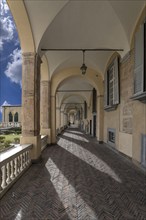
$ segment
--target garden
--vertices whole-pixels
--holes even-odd
[[[22,128],[11,128],[9,129],[0,129],[0,152],[1,152],[11,147],[13,147],[14,144],[18,144],[20,143],[21,129]]]

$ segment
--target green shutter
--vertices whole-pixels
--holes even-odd
[[[142,93],[144,90],[144,25],[142,25],[137,33],[136,32],[135,39],[135,58],[134,75],[134,94]]]
[[[106,108],[108,104],[108,97],[107,94],[108,96],[107,91],[108,91],[107,86],[107,71],[104,76],[104,108]]]
[[[118,61],[118,57],[116,57],[114,61],[114,96],[113,94],[114,98],[113,96],[114,101],[113,99],[113,104],[119,104],[119,72]]]

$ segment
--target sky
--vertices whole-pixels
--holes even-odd
[[[2,119],[2,110],[1,106],[4,105],[21,105],[21,90],[22,70],[22,65],[21,50],[20,43],[16,27],[12,16],[7,4],[5,0],[0,0],[0,122]]]

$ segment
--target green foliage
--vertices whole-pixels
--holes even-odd
[[[16,144],[20,143],[20,139],[21,138],[17,137],[15,138],[14,139],[14,140]]]
[[[10,147],[11,141],[10,140],[6,140],[4,143],[4,147],[6,148]]]
[[[0,136],[0,143],[4,143],[5,139],[5,137],[4,136]]]

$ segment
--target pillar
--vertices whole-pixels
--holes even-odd
[[[58,129],[58,133],[60,133],[61,122],[60,111],[60,107],[56,107],[56,128]]]
[[[51,142],[52,144],[56,144],[56,97],[53,95],[51,95]]]
[[[61,127],[64,127],[64,111],[62,110],[60,111],[61,117]]]
[[[40,127],[40,69],[41,59],[34,53],[29,52],[27,53],[23,53],[22,55],[23,59],[22,74],[22,133],[21,144],[33,144],[33,147],[31,153],[31,157],[33,161],[37,161],[40,157],[41,153],[41,148]]]
[[[67,126],[68,122],[68,120],[67,113],[64,113],[64,125]]]
[[[99,142],[100,143],[104,142],[103,141],[103,134],[104,118],[104,102],[103,98],[104,99],[103,95],[99,96],[97,98],[97,124],[96,122],[97,126],[96,133],[97,139]]]
[[[41,99],[40,104],[41,102],[40,111],[40,117],[41,121],[40,126],[41,124],[41,134],[44,135],[48,135],[48,144],[52,143],[51,142],[51,133],[50,135],[51,131],[50,126],[51,125],[50,120],[51,105],[50,101],[51,103],[50,92],[50,81],[44,80],[45,81],[41,81]]]

